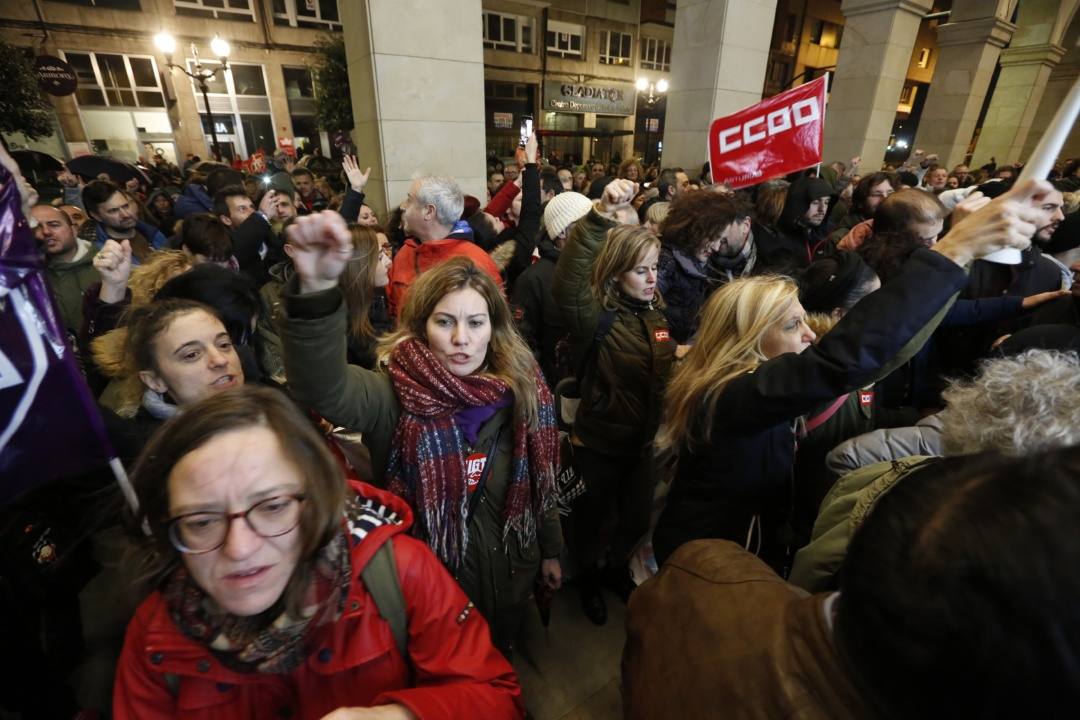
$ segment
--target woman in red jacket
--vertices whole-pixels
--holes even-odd
[[[282,393],[248,386],[221,393],[195,405],[156,434],[137,463],[133,477],[140,505],[138,519],[147,530],[147,573],[157,590],[142,603],[128,628],[113,695],[116,719],[282,717],[345,720],[408,718],[521,718],[525,713],[514,671],[492,645],[487,624],[427,547],[404,534],[413,520],[408,506],[397,497],[362,484],[347,485],[321,437]],[[388,571],[369,572],[379,563]],[[387,544],[392,553],[376,553]]]

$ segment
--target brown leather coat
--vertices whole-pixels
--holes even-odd
[[[764,562],[730,541],[700,540],[684,544],[668,559],[658,575],[637,589],[630,598],[627,620],[628,638],[623,660],[624,718],[637,719],[776,718],[810,720],[867,718],[871,715],[841,668],[824,615],[825,594],[811,596],[781,580]]]

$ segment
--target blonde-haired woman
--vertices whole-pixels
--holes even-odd
[[[651,442],[659,421],[662,392],[676,351],[662,310],[656,282],[660,242],[652,232],[635,225],[616,225],[615,215],[629,204],[638,187],[628,180],[616,180],[606,187],[602,198],[575,226],[559,258],[553,285],[554,296],[571,335],[581,399],[573,427],[574,461],[587,486],[571,515],[574,554],[581,569],[580,591],[583,612],[597,625],[606,622],[606,608],[600,588],[598,565],[610,548],[609,579],[627,593],[631,587],[626,562],[636,542],[647,529],[653,484]]]
[[[815,345],[795,285],[787,278],[759,277],[737,280],[716,291],[705,306],[697,339],[667,388],[665,423],[657,438],[659,447],[677,451],[678,465],[672,489],[652,538],[658,561],[662,563],[683,543],[700,538],[723,538],[744,545],[782,573],[787,571],[792,553],[790,520],[794,494],[792,471],[796,449],[796,425],[801,416],[883,376],[917,350],[943,317],[953,297],[968,284],[963,266],[1001,247],[1027,247],[1035,230],[1032,200],[1046,192],[1047,184],[1031,182],[1018,187],[962,220],[933,248],[914,251],[902,276],[859,302]]]
[[[279,327],[289,388],[295,398],[332,422],[361,433],[371,454],[376,483],[402,496],[414,509],[417,520],[414,533],[433,549],[491,625],[494,644],[509,657],[538,570],[548,587],[557,588],[562,579],[558,558],[563,546],[555,496],[558,444],[552,397],[528,348],[515,329],[511,312],[496,283],[468,258],[454,257],[424,272],[410,290],[395,333],[383,339],[378,349],[379,369],[373,372],[345,362],[347,310],[339,281],[355,247],[342,218],[334,212],[301,217],[288,233],[296,275],[284,292]]]

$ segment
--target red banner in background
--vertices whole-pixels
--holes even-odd
[[[827,83],[826,75],[817,79],[765,100],[731,115],[714,120],[710,127],[708,145],[711,173],[714,182],[727,184],[736,190],[819,164],[822,160],[823,133]]]

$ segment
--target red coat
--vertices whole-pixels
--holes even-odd
[[[390,311],[396,319],[405,303],[408,289],[420,274],[452,257],[463,256],[468,257],[482,270],[491,276],[502,289],[503,283],[501,275],[492,258],[480,247],[468,239],[451,238],[421,242],[409,237],[394,258],[389,274],[389,285],[387,291]]]
[[[354,482],[353,488],[393,509],[404,522],[377,526],[351,552],[352,567],[359,568],[393,535],[397,570],[407,609],[409,666],[399,653],[388,624],[380,616],[362,581],[352,581],[345,612],[321,644],[300,667],[285,675],[234,672],[217,661],[205,646],[184,636],[172,620],[160,592],[143,601],[129,625],[115,680],[113,716],[117,720],[154,720],[160,718],[198,718],[202,720],[291,717],[297,720],[316,720],[340,707],[364,707],[396,703],[406,706],[420,719],[477,717],[488,719],[524,717],[524,707],[514,670],[491,643],[488,625],[426,545],[404,534],[412,522],[412,512],[400,497]],[[175,690],[169,688],[166,673],[180,678]]]

